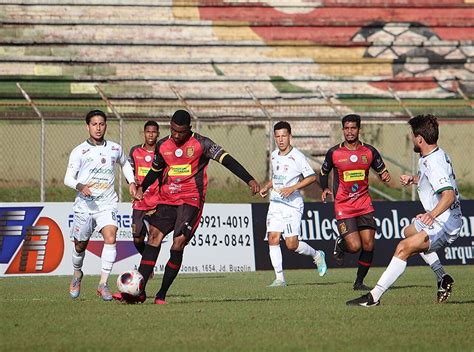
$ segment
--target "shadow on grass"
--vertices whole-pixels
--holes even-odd
[[[311,282],[303,283],[289,284],[289,286],[329,286],[338,285],[343,283],[352,284],[350,281],[344,282],[337,281],[339,282]]]
[[[463,301],[451,300],[453,301],[449,301],[444,304],[474,304],[474,300],[469,300]]]
[[[268,297],[262,298],[237,298],[233,297],[235,298],[207,299],[203,299],[189,300],[178,302],[172,302],[175,303],[179,304],[200,303],[216,303],[237,302],[262,302],[277,301],[281,301],[285,299],[277,298],[272,298]]]
[[[434,286],[426,285],[404,285],[402,286],[394,286],[390,287],[390,290],[406,289],[413,288],[432,288],[436,286],[432,285]]]

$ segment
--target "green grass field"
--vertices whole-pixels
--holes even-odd
[[[72,302],[67,291],[69,277],[29,277],[0,279],[0,301],[1,311],[0,350],[71,351],[122,351],[126,350],[167,351],[269,351],[466,351],[474,351],[474,338],[471,333],[474,309],[474,268],[470,266],[452,266],[447,268],[456,281],[453,294],[447,304],[435,304],[435,279],[429,267],[410,267],[389,292],[383,297],[381,306],[369,309],[345,306],[345,301],[359,295],[350,289],[356,269],[330,269],[326,277],[319,279],[312,270],[299,270],[285,271],[289,286],[285,288],[266,288],[273,278],[273,272],[267,271],[250,273],[179,275],[169,293],[167,306],[152,305],[152,297],[161,282],[160,276],[151,280],[148,287],[148,301],[140,305],[126,305],[116,302],[102,302],[95,294],[98,277],[86,276],[83,281],[83,289],[80,299]],[[383,268],[372,268],[366,283],[374,285]]]

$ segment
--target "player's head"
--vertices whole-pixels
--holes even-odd
[[[344,116],[342,119],[342,125],[344,137],[346,142],[351,143],[357,142],[359,138],[359,134],[361,125],[361,118],[359,115],[355,114],[351,114]]]
[[[183,110],[177,110],[173,115],[171,119],[170,125],[171,137],[175,142],[178,146],[184,144],[188,140],[191,135],[191,116],[187,111]]]
[[[106,114],[100,110],[92,110],[87,113],[85,118],[87,129],[89,133],[90,138],[98,142],[102,141],[106,131],[107,126],[106,122],[107,118]]]
[[[438,140],[439,134],[439,127],[438,122],[436,117],[430,114],[424,115],[418,115],[410,119],[408,122],[411,127],[414,147],[414,151],[418,153],[421,152],[421,146],[425,143],[428,145],[436,145]]]
[[[145,142],[148,146],[152,146],[156,145],[158,137],[159,137],[159,125],[154,121],[150,120],[145,123],[144,128],[144,134]]]
[[[288,149],[291,145],[291,127],[289,123],[285,121],[280,121],[274,125],[274,136],[275,142],[281,152],[287,151]]]

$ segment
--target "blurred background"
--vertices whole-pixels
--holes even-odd
[[[422,113],[434,113],[440,120],[440,145],[452,157],[462,198],[474,199],[474,171],[472,139],[474,135],[474,0],[371,0],[355,1],[333,0],[270,0],[266,1],[226,0],[153,1],[149,0],[44,0],[30,1],[10,0],[0,5],[0,201],[72,201],[75,192],[62,185],[70,151],[87,138],[84,116],[91,109],[102,109],[109,114],[107,139],[121,143],[127,153],[133,145],[143,143],[143,125],[149,118],[159,122],[162,136],[169,134],[169,118],[176,109],[186,108],[193,115],[193,129],[220,144],[237,159],[262,183],[269,178],[268,155],[274,147],[272,125],[281,120],[289,120],[293,129],[293,145],[304,151],[317,172],[328,149],[343,140],[340,119],[349,112],[362,115],[361,140],[375,146],[382,154],[392,175],[391,184],[383,186],[373,174],[371,191],[374,198],[385,200],[416,200],[414,190],[400,188],[397,177],[403,173],[414,173],[417,157],[413,152],[407,122],[410,117]],[[253,202],[262,200],[250,196],[247,187],[222,166],[210,162],[208,202]],[[319,201],[320,186],[316,184],[306,190],[306,200]],[[119,178],[118,186],[123,201],[128,201],[125,180]]]

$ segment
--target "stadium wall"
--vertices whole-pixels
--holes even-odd
[[[69,236],[72,220],[72,203],[0,203],[0,221],[3,225],[0,231],[0,276],[35,275],[69,275],[71,271],[70,254],[73,246]],[[181,269],[181,273],[202,273],[241,272],[272,269],[268,253],[268,245],[265,237],[267,204],[206,204],[199,228],[187,249]],[[387,266],[397,244],[402,238],[402,230],[422,209],[419,202],[375,202],[377,230],[374,266]],[[301,238],[315,248],[324,250],[329,268],[335,268],[335,263],[331,255],[337,230],[332,204],[306,203],[302,224]],[[464,224],[460,236],[453,245],[438,252],[443,265],[458,264],[474,264],[474,201],[463,201]],[[120,203],[118,215],[119,227],[117,239],[117,259],[112,272],[117,273],[136,267],[140,258],[134,247],[131,232],[131,204]],[[101,235],[95,231],[88,246],[84,270],[85,274],[100,274],[100,256],[103,246]],[[314,268],[311,259],[289,252],[282,244],[285,269]],[[163,272],[172,240],[170,234],[164,241],[155,271],[159,274]],[[357,255],[346,255],[345,267],[357,267]],[[409,260],[409,265],[425,265],[420,256],[415,256]]]

